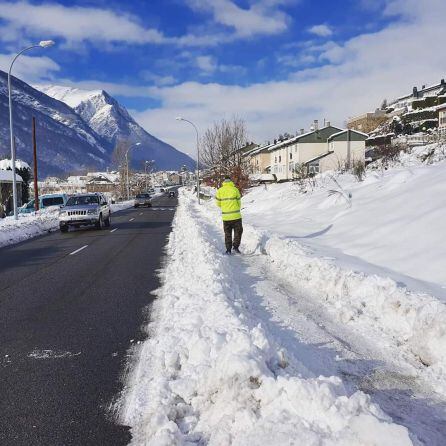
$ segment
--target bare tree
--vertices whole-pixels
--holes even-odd
[[[112,165],[119,173],[120,182],[118,191],[116,191],[120,197],[125,197],[127,193],[126,190],[126,181],[127,163],[131,164],[130,163],[130,156],[131,154],[129,150],[131,143],[127,140],[118,140],[112,153],[111,159]],[[129,166],[129,175],[131,175],[130,170]]]
[[[206,167],[210,170],[209,182],[217,187],[225,175],[230,175],[239,188],[243,190],[247,186],[248,182],[249,163],[244,158],[244,154],[243,149],[246,145],[247,137],[247,133],[245,121],[234,116],[231,120],[224,119],[219,122],[214,123],[212,127],[206,130],[201,141],[201,160]]]

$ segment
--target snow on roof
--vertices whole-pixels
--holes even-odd
[[[0,170],[0,182],[12,183],[13,181],[13,172],[10,170]],[[20,175],[16,174],[16,181],[19,182],[23,182],[23,181]]]
[[[248,156],[256,155],[257,154],[267,150],[268,149],[275,144],[269,144],[261,147],[257,147],[254,149],[246,153],[245,155]]]
[[[284,141],[277,143],[268,149],[269,151],[273,151],[287,145],[292,144],[297,141],[301,138],[305,137],[319,131],[321,131],[327,128],[331,127],[337,129],[340,131],[343,129],[334,126],[330,125],[331,126],[326,126],[316,130],[316,129],[296,136],[288,139]]]
[[[0,170],[4,170],[11,169],[12,165],[12,163],[10,159],[2,159],[4,160],[0,160]],[[30,167],[26,162],[17,159],[15,165],[17,169],[21,169],[24,168],[30,169]]]

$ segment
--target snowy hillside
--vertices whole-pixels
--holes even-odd
[[[50,85],[39,85],[38,88],[47,95],[64,102],[74,109],[85,121],[91,128],[108,141],[112,149],[118,139],[123,139],[141,143],[140,147],[132,153],[134,167],[141,168],[141,161],[154,159],[156,168],[162,170],[178,170],[183,164],[193,169],[194,163],[190,157],[158,139],[147,132],[131,117],[127,110],[105,91],[101,90],[90,91],[67,87]]]
[[[32,161],[31,121],[33,116],[36,117],[39,158],[39,166],[42,174],[60,174],[64,172],[77,170],[82,168],[91,167],[102,169],[107,165],[109,156],[106,150],[107,142],[96,133],[81,117],[65,104],[46,95],[16,78],[13,78],[14,120],[14,126],[17,148],[17,156],[28,161]],[[7,79],[7,74],[0,70],[0,158],[9,154],[9,127]]]
[[[416,288],[443,294],[446,286],[446,247],[438,242],[444,238],[444,222],[446,218],[446,162],[438,162],[431,165],[422,162],[424,155],[431,152],[432,146],[414,148],[412,154],[403,155],[401,162],[388,169],[369,170],[363,182],[358,182],[353,176],[326,174],[317,178],[314,187],[307,188],[307,193],[301,193],[297,184],[288,183],[255,188],[244,197],[244,217],[246,221],[265,231],[298,240],[317,254],[336,258],[344,264],[368,272],[379,273]],[[444,158],[445,147],[436,150],[437,159]]]

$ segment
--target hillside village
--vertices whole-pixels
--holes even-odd
[[[320,129],[318,120],[314,121],[309,131],[301,130],[298,134],[256,146],[246,151],[243,155],[249,163],[251,172],[258,175],[272,174],[277,181],[295,180],[302,168],[309,174],[321,173],[330,170],[342,170],[357,163],[367,164],[379,157],[379,150],[393,144],[399,148],[419,146],[446,138],[446,84],[443,78],[439,83],[431,86],[413,87],[412,92],[389,102],[383,101],[382,106],[374,111],[348,118],[344,129],[334,126],[324,120],[324,124]]]

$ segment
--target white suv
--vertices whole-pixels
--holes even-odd
[[[59,224],[61,232],[67,232],[70,226],[77,227],[91,225],[95,225],[97,229],[101,229],[105,226],[109,227],[111,224],[111,212],[110,207],[103,195],[99,193],[89,193],[85,194],[79,194],[71,196],[66,203],[66,205],[59,210]]]

